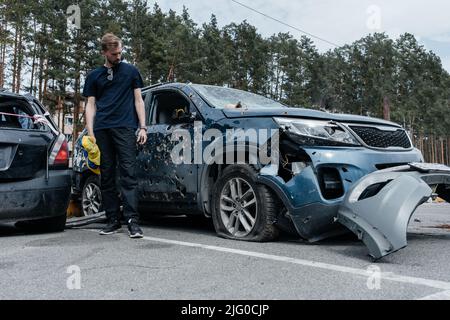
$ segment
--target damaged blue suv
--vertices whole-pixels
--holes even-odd
[[[251,241],[267,241],[275,239],[281,230],[293,232],[310,241],[316,241],[348,231],[350,224],[340,223],[339,210],[348,193],[358,180],[375,171],[386,170],[424,161],[420,151],[414,148],[406,131],[400,126],[391,122],[369,117],[329,113],[307,109],[289,107],[259,95],[235,89],[208,85],[169,83],[144,88],[142,92],[145,103],[148,128],[148,142],[138,151],[138,187],[140,213],[165,212],[175,214],[197,214],[211,217],[217,234],[226,238]],[[93,181],[92,174],[85,169],[79,142],[74,161],[75,187],[81,194],[86,181]],[[369,186],[361,199],[376,196],[387,183]],[[86,203],[99,204],[98,198]],[[362,231],[355,227],[353,232]]]

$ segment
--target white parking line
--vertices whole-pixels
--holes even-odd
[[[196,243],[173,240],[151,237],[144,237],[143,240],[152,241],[178,245],[191,247],[195,247],[210,250],[260,258],[270,260],[297,264],[309,267],[317,268],[334,271],[367,277],[371,275],[367,270],[319,262],[282,256],[268,254],[250,251],[236,249],[216,246],[207,245]],[[398,275],[397,274],[388,272],[389,273],[380,273],[380,279],[416,285],[420,285],[443,290],[450,290],[450,283],[443,281]]]
[[[442,292],[438,292],[438,293],[423,297],[417,300],[450,300],[450,291],[444,291]]]
[[[183,246],[199,248],[221,252],[229,253],[275,261],[291,263],[304,266],[345,273],[366,277],[370,277],[372,273],[365,269],[354,268],[332,264],[288,257],[262,253],[251,251],[208,245],[197,243],[166,239],[163,238],[149,237],[144,236],[142,240],[152,241]],[[414,277],[398,275],[391,272],[381,272],[379,276],[380,279],[385,280],[429,287],[446,291],[437,294],[447,295],[450,291],[450,282]],[[99,232],[99,230],[87,229],[83,229],[88,231]],[[428,296],[433,298],[436,294]]]

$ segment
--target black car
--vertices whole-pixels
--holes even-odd
[[[0,222],[10,223],[14,222],[18,226],[45,231],[61,231],[65,229],[66,214],[71,188],[71,171],[68,170],[69,162],[68,146],[64,134],[59,132],[56,125],[41,103],[31,95],[20,95],[0,89]]]

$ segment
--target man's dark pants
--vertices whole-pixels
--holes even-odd
[[[103,129],[95,131],[96,142],[100,150],[101,154],[100,171],[101,169],[101,182],[102,200],[104,208],[106,212],[106,216],[109,221],[116,220],[120,221],[119,210],[120,205],[116,185],[116,166],[118,163],[119,171],[119,182],[123,203],[123,212],[125,220],[133,219],[137,221],[139,217],[137,209],[138,202],[137,197],[136,162],[137,151],[135,129],[131,128],[124,128],[115,128]]]

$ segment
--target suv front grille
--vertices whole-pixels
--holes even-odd
[[[379,128],[375,127],[357,126],[349,126],[368,146],[378,148],[387,148],[392,147],[403,148],[407,149],[411,148],[411,144],[409,139],[404,129],[398,129],[394,131],[390,130],[383,130]]]

